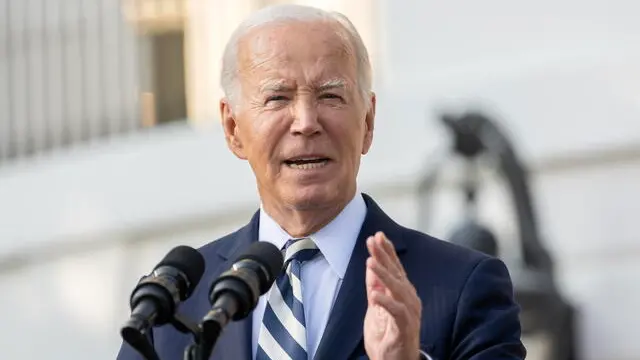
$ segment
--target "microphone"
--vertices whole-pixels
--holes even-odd
[[[228,317],[235,321],[245,318],[256,307],[259,297],[267,292],[282,269],[284,262],[283,253],[274,245],[267,242],[255,242],[246,251],[236,259],[230,270],[225,272],[211,284],[209,298],[213,311],[219,309],[225,312]]]
[[[219,276],[210,286],[209,297],[212,308],[203,319],[201,324],[202,334],[202,342],[197,358],[208,359],[222,330],[231,320],[236,321],[243,319],[249,315],[257,305],[259,297],[268,291],[281,271],[284,264],[284,258],[282,252],[273,244],[266,242],[255,242],[242,254],[236,259],[230,269]]]
[[[147,353],[153,349],[145,338],[145,334],[149,328],[166,324],[172,321],[177,305],[188,298],[192,293],[204,273],[205,263],[203,256],[196,250],[187,246],[178,246],[170,251],[154,269],[152,273],[142,278],[131,294],[130,302],[131,312],[130,318],[121,329],[121,337],[134,348],[143,353]]]

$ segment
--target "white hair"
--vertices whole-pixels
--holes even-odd
[[[308,6],[289,4],[282,4],[265,7],[255,12],[241,23],[232,34],[225,48],[222,60],[221,76],[220,77],[222,90],[232,104],[237,104],[237,97],[241,91],[238,79],[238,49],[240,41],[251,30],[263,26],[288,22],[328,22],[336,25],[341,33],[340,37],[344,38],[345,44],[352,48],[356,62],[357,80],[357,86],[368,108],[372,84],[372,72],[368,52],[357,30],[350,20],[342,14],[337,12],[331,12]]]

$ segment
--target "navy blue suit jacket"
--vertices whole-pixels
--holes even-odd
[[[508,271],[502,261],[431,237],[422,233],[400,226],[387,216],[369,196],[363,194],[367,207],[367,214],[337,298],[315,357],[318,360],[367,359],[363,341],[363,321],[367,307],[365,283],[365,262],[368,256],[365,239],[379,231],[383,231],[393,243],[410,280],[416,288],[423,305],[420,337],[422,349],[436,360],[488,360],[525,359],[525,350],[520,339],[519,308],[514,300],[512,285]],[[252,242],[257,241],[259,216],[256,212],[249,224],[235,232],[199,249],[206,260],[206,273],[191,297],[179,307],[179,312],[194,320],[200,320],[210,308],[207,293],[211,282],[230,267],[235,258]],[[225,360],[250,360],[252,355],[251,336],[252,322],[250,316],[241,321],[229,323],[219,339],[210,359]],[[161,360],[182,360],[184,349],[191,343],[191,337],[175,330],[169,325],[152,330],[153,342]],[[117,360],[137,360],[142,358],[127,345],[122,344]]]

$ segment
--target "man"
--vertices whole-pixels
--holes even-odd
[[[371,359],[382,360],[433,359],[468,359],[475,360],[524,359],[525,351],[520,340],[519,310],[514,301],[509,275],[502,261],[433,238],[394,223],[369,196],[358,193],[356,180],[361,158],[372,146],[376,100],[371,90],[371,72],[367,52],[356,30],[346,18],[309,7],[286,5],[262,9],[241,24],[228,43],[223,60],[222,85],[226,96],[220,103],[222,122],[228,147],[240,159],[247,160],[254,173],[261,201],[260,209],[247,226],[200,249],[207,262],[206,273],[193,295],[178,310],[194,319],[201,319],[210,307],[207,297],[208,286],[252,241],[269,241],[283,249],[288,259],[285,270],[248,319],[230,323],[216,345],[212,359]],[[153,330],[153,343],[161,359],[180,359],[191,338],[167,326]],[[135,359],[137,355],[125,344],[118,359]]]

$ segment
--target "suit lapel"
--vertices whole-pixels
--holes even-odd
[[[243,320],[230,322],[225,328],[217,343],[210,359],[247,360],[252,360],[252,316],[250,315]],[[212,273],[216,277],[231,267],[235,259],[252,243],[258,241],[259,212],[256,212],[252,218],[249,224],[242,228],[232,235],[233,239],[227,242],[218,249],[218,254],[222,259],[218,268]],[[215,279],[211,278],[209,283]]]
[[[314,357],[317,360],[333,359],[337,358],[346,359],[354,350],[362,340],[364,319],[367,308],[367,302],[365,278],[366,260],[369,255],[366,246],[366,239],[379,231],[383,231],[394,244],[396,250],[400,255],[406,248],[400,234],[400,227],[388,217],[370,197],[362,194],[367,206],[367,214],[351,257],[345,276],[341,285],[321,341]]]
[[[394,244],[399,256],[407,249],[401,235],[400,226],[390,219],[368,195],[362,194],[367,206],[367,214],[352,254],[351,259],[320,343],[315,355],[315,360],[320,360],[340,358],[348,358],[362,340],[364,319],[367,308],[365,277],[365,264],[369,255],[366,246],[366,239],[379,231],[383,231]],[[229,323],[217,343],[211,359],[252,360],[252,315],[243,320]],[[237,256],[250,244],[258,240],[259,230],[259,212],[256,212],[249,224],[242,228],[232,235],[233,240],[226,243],[218,249],[218,255],[222,258],[209,283],[222,272],[229,268]]]

